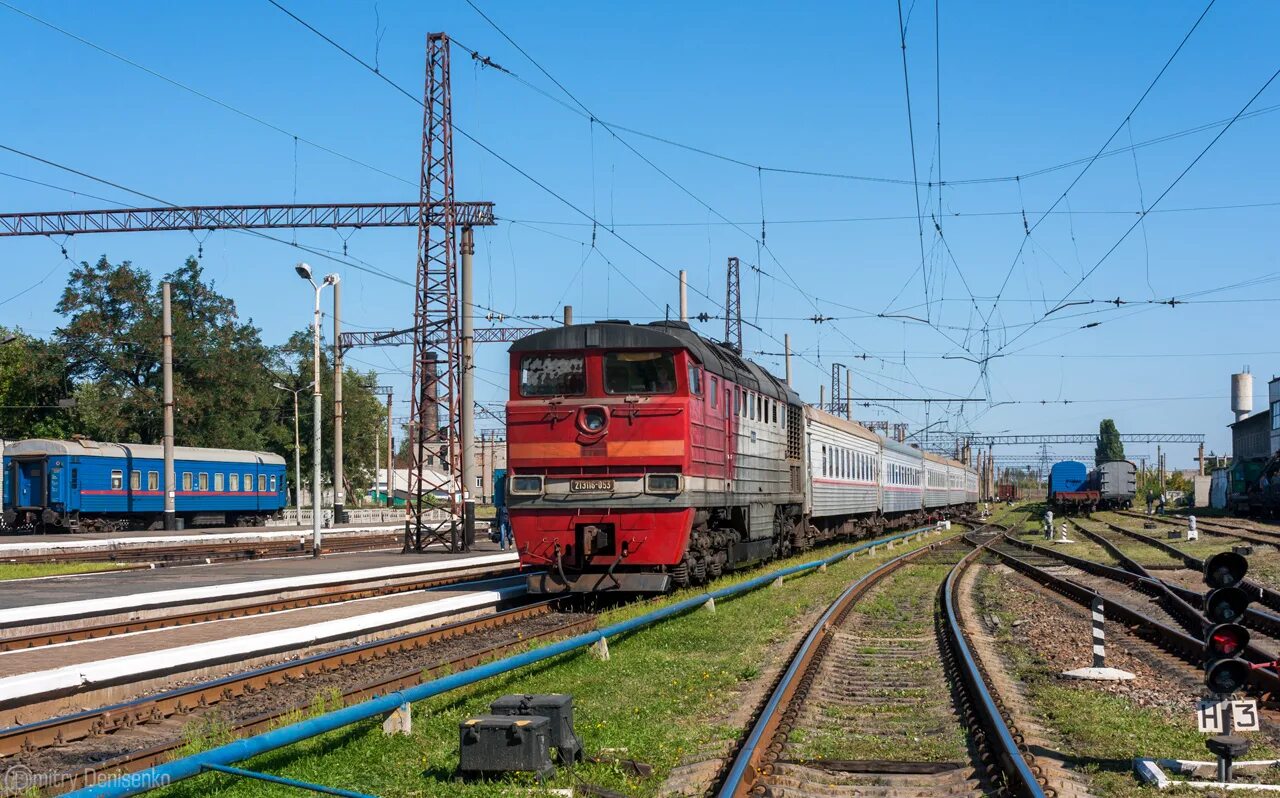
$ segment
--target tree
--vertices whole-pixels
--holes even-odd
[[[375,450],[384,440],[385,406],[369,388],[378,380],[375,372],[363,373],[344,367],[343,386],[344,438],[344,484],[350,506],[373,485]],[[313,373],[313,334],[310,329],[294,332],[286,344],[277,349],[277,371],[281,376],[279,381],[291,390],[310,386]],[[333,418],[334,414],[332,348],[322,339],[320,362],[322,400],[322,435],[321,468],[323,481],[332,485],[334,444]],[[313,403],[311,390],[299,393],[299,415],[303,476],[304,483],[310,483],[313,420]],[[279,451],[288,452],[288,468],[292,473],[293,423],[292,395],[278,390],[285,400],[276,416],[286,435]]]
[[[13,440],[32,437],[65,438],[75,427],[75,410],[68,406],[72,391],[64,354],[54,345],[20,332],[0,327],[0,341],[9,341],[0,345],[0,438]]]
[[[1100,422],[1095,451],[1095,465],[1100,465],[1105,462],[1121,460],[1125,459],[1124,449],[1116,425],[1112,419],[1104,419]]]
[[[77,383],[79,432],[102,440],[156,443],[162,435],[161,293],[149,273],[126,262],[114,266],[103,256],[94,266],[86,262],[73,269],[57,309],[68,321],[54,332],[54,340],[65,354],[69,374]],[[252,322],[241,322],[232,300],[217,293],[212,283],[205,284],[199,262],[192,257],[165,278],[172,284],[175,415],[175,433],[182,445],[261,450],[273,436],[265,432],[278,404],[268,370],[273,354]]]

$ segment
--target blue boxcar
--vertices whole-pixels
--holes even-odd
[[[1088,475],[1088,470],[1084,463],[1077,461],[1061,461],[1053,465],[1050,471],[1048,493],[1051,501],[1057,493],[1065,492],[1070,493],[1084,490]]]
[[[117,530],[131,528],[159,528],[163,520],[164,498],[163,447],[154,445],[106,443],[84,440],[61,441],[34,439],[7,444],[4,451],[5,484],[4,516],[7,526],[34,526],[46,528]],[[287,500],[285,460],[275,454],[235,450],[175,447],[176,513],[187,525],[257,524],[284,508]]]

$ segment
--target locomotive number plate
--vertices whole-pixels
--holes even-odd
[[[570,492],[612,492],[614,489],[614,479],[575,479],[570,481]]]

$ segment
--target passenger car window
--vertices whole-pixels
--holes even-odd
[[[123,487],[123,472],[120,470],[112,470],[110,473],[110,486],[112,490],[121,490]]]
[[[584,357],[580,355],[527,355],[521,361],[521,394],[526,397],[564,395],[579,395],[585,392],[586,385]]]
[[[192,472],[184,472],[182,476],[182,490],[189,492],[192,490]]]
[[[260,474],[258,477],[258,492],[266,492],[266,479],[265,475]]]
[[[155,491],[159,490],[159,474],[155,471],[149,471],[147,481],[147,491]]]
[[[674,355],[664,352],[611,352],[604,355],[604,387],[606,392],[612,394],[669,394],[675,391],[675,374]]]
[[[198,473],[198,490],[202,492],[208,492],[208,474],[204,472]]]
[[[229,476],[229,488],[231,492],[240,492],[240,475],[237,473],[231,473]]]
[[[221,473],[214,473],[214,492],[222,492],[224,489],[224,475]]]
[[[270,478],[270,491],[274,493],[277,491],[276,480],[276,476],[272,475]],[[477,487],[483,487],[482,477],[477,477]]]
[[[130,474],[130,490],[137,491],[141,490],[141,472],[138,470],[132,470]]]

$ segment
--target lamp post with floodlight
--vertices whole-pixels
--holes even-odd
[[[295,507],[299,515],[299,523],[301,523],[302,495],[301,489],[302,481],[300,466],[300,438],[299,415],[299,403],[298,394],[309,389],[313,386],[309,385],[294,389],[277,382],[272,385],[276,388],[293,394],[295,439],[294,453],[295,465]]]
[[[320,284],[313,279],[312,268],[303,261],[295,265],[295,270],[301,278],[310,283],[314,289],[315,298],[313,322],[313,443],[312,450],[313,460],[312,499],[313,557],[319,557],[321,553],[321,412],[320,361],[321,311],[321,290],[326,285],[337,285],[341,277],[336,273],[325,276]]]

